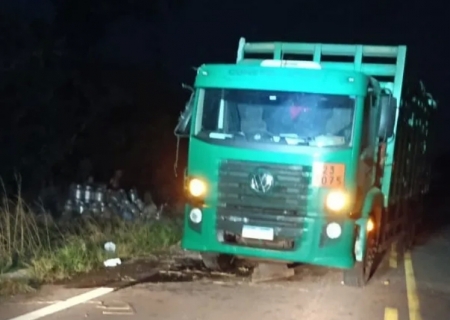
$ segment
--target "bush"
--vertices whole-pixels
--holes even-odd
[[[155,222],[136,221],[128,222],[117,219],[102,220],[87,216],[81,216],[65,225],[57,224],[50,218],[38,219],[19,197],[14,201],[4,199],[3,204],[0,208],[0,274],[16,269],[26,267],[31,270],[32,278],[41,282],[48,282],[69,278],[76,274],[88,272],[102,266],[104,260],[108,258],[108,254],[104,249],[104,242],[111,241],[116,244],[116,255],[122,259],[144,257],[156,252],[164,250],[178,242],[181,236],[181,222],[172,220]]]

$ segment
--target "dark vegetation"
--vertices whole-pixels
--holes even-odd
[[[123,188],[135,187],[141,192],[150,191],[155,202],[179,202],[182,183],[174,177],[174,166],[176,141],[173,132],[178,115],[190,93],[183,94],[180,83],[173,81],[165,68],[160,39],[156,36],[149,40],[150,46],[136,55],[145,58],[137,63],[120,57],[112,44],[115,39],[114,26],[127,27],[127,21],[143,18],[153,21],[153,28],[164,27],[170,14],[174,12],[173,1],[123,1],[109,1],[66,0],[62,1],[47,1],[48,8],[37,11],[34,2],[29,2],[30,8],[18,5],[0,4],[0,150],[0,175],[4,191],[0,208],[0,274],[25,267],[32,271],[32,281],[52,281],[100,267],[106,257],[103,247],[104,241],[114,241],[118,247],[118,255],[125,258],[141,256],[163,249],[178,241],[180,234],[179,222],[169,221],[151,223],[114,221],[98,221],[89,218],[72,223],[77,228],[69,228],[51,219],[36,218],[36,212],[50,212],[56,218],[60,213],[53,204],[67,196],[67,187],[72,183],[83,183],[90,175],[97,181],[107,183],[115,170],[120,169],[124,172],[122,183]],[[24,282],[1,280],[2,294],[30,289],[28,280]],[[180,172],[184,165],[181,157]]]
[[[159,201],[176,196],[177,185],[174,178],[173,165],[176,145],[172,130],[183,104],[181,84],[171,80],[166,72],[157,37],[151,40],[152,46],[146,54],[151,58],[147,63],[136,65],[128,62],[118,63],[108,56],[109,45],[103,43],[111,25],[130,16],[145,15],[159,20],[164,7],[159,7],[159,1],[139,5],[133,1],[129,1],[129,7],[109,1],[69,1],[54,1],[52,18],[41,17],[31,18],[16,10],[0,11],[0,103],[2,107],[0,111],[0,147],[3,151],[0,161],[0,174],[5,184],[8,194],[16,192],[16,176],[20,173],[22,193],[27,199],[34,199],[44,186],[51,184],[59,186],[84,179],[91,174],[97,180],[107,181],[115,169],[123,169],[125,173],[123,180],[124,186],[135,186],[142,190],[150,190]]]

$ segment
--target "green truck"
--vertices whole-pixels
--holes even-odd
[[[185,174],[186,206],[182,245],[184,249],[201,252],[206,267],[220,269],[224,257],[234,256],[258,260],[319,265],[343,269],[343,283],[352,286],[365,286],[373,272],[376,258],[396,243],[403,246],[411,245],[415,229],[421,218],[421,210],[430,177],[430,153],[431,121],[437,104],[420,81],[404,85],[406,46],[387,46],[277,42],[249,43],[240,38],[236,64],[205,64],[198,68],[192,95],[175,129],[176,135],[189,137],[188,163]]]

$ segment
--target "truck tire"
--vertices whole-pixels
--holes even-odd
[[[366,252],[361,262],[357,261],[355,265],[352,269],[348,269],[344,270],[343,275],[343,281],[344,285],[352,287],[361,287],[365,286],[370,279],[373,273],[374,263],[376,257],[377,251],[377,242],[376,244],[377,234],[374,232],[369,232],[366,243]]]
[[[233,266],[233,257],[229,255],[218,254],[210,253],[202,253],[201,255],[204,266],[211,271],[229,271]]]

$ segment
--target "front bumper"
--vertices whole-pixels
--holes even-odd
[[[336,217],[307,216],[302,218],[301,226],[293,239],[295,243],[293,249],[285,250],[252,247],[219,241],[217,230],[222,226],[216,222],[216,209],[211,207],[202,209],[202,221],[199,223],[194,223],[190,220],[189,215],[191,208],[188,204],[186,207],[184,231],[182,241],[182,247],[187,250],[228,254],[253,258],[273,260],[280,260],[288,262],[295,262],[312,264],[338,268],[351,268],[354,264],[354,260],[355,222],[350,219],[344,219]],[[339,223],[342,229],[342,235],[336,239],[332,239],[328,238],[325,231],[327,224],[333,222]],[[279,229],[278,234],[282,235],[287,233],[291,235],[295,233],[287,229]]]

